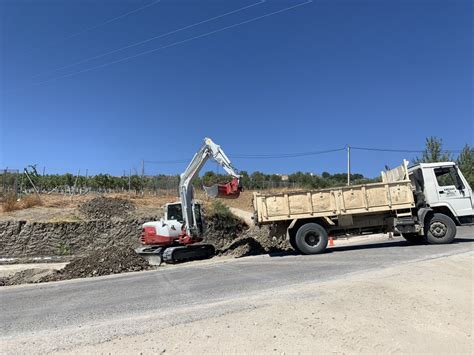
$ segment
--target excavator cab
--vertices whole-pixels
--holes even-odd
[[[169,203],[165,205],[165,209],[164,214],[165,214],[164,219],[168,221],[177,221],[182,224],[184,221],[182,210],[182,206],[180,202],[174,203]],[[198,234],[202,235],[204,231],[204,226],[202,210],[201,203],[196,201],[193,204],[193,217],[195,221],[194,225],[196,226]]]

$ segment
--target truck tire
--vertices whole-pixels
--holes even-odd
[[[453,220],[449,217],[443,214],[439,213],[435,213],[432,217],[428,219],[425,225],[425,238],[428,243],[433,244],[447,244],[453,242],[456,234],[456,226]]]
[[[419,244],[424,242],[423,236],[415,233],[403,233],[402,236],[408,243],[413,244]]]
[[[314,223],[307,223],[300,227],[297,232],[295,238],[295,243],[297,250],[304,254],[315,254],[320,253],[324,251],[327,245],[328,241],[328,235],[326,230],[321,225]]]

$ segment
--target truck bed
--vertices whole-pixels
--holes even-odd
[[[384,182],[315,190],[304,190],[291,192],[271,193],[262,193],[254,192],[253,203],[258,223],[262,224],[295,219],[319,217],[328,217],[363,214],[408,209],[415,207],[414,199],[410,180],[401,180],[403,181]]]

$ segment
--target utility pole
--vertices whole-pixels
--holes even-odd
[[[144,194],[144,190],[145,182],[144,178],[145,172],[145,166],[144,159],[142,159],[142,164],[141,179],[142,181],[141,186],[142,184],[141,189],[142,197]]]
[[[351,169],[350,160],[350,147],[351,146],[347,145],[347,186],[350,186],[350,173]]]

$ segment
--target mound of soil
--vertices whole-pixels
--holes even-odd
[[[205,224],[206,222],[205,243],[213,244],[217,251],[223,248],[228,244],[241,237],[244,232],[248,227],[242,220],[229,213],[230,214],[215,214],[206,216]]]
[[[78,209],[89,219],[109,219],[112,217],[126,218],[131,212],[135,210],[135,207],[130,201],[118,198],[97,197],[82,204]]]
[[[61,270],[56,271],[54,274],[45,277],[42,281],[50,281],[65,280],[69,279],[100,276],[128,272],[145,270],[151,268],[147,260],[136,254],[132,248],[128,247],[123,247],[113,246],[109,248],[101,250],[97,250],[85,256],[75,258]]]
[[[254,226],[250,227],[239,218],[230,213],[218,213],[206,216],[206,238],[205,242],[214,245],[216,249],[216,253],[219,255],[238,257],[288,251],[292,249],[288,241],[286,241],[286,230],[281,230],[273,226],[268,226],[258,227]]]
[[[290,243],[286,239],[285,234],[275,228],[265,226],[261,227],[252,227],[246,230],[239,236],[223,247],[218,250],[218,254],[221,255],[232,256],[237,258],[247,256],[271,253],[286,252],[292,250]]]
[[[43,278],[47,277],[49,275],[53,272],[51,269],[29,269],[20,271],[8,277],[4,277],[0,278],[0,286],[7,286],[23,284],[28,283],[36,283],[41,282]]]

